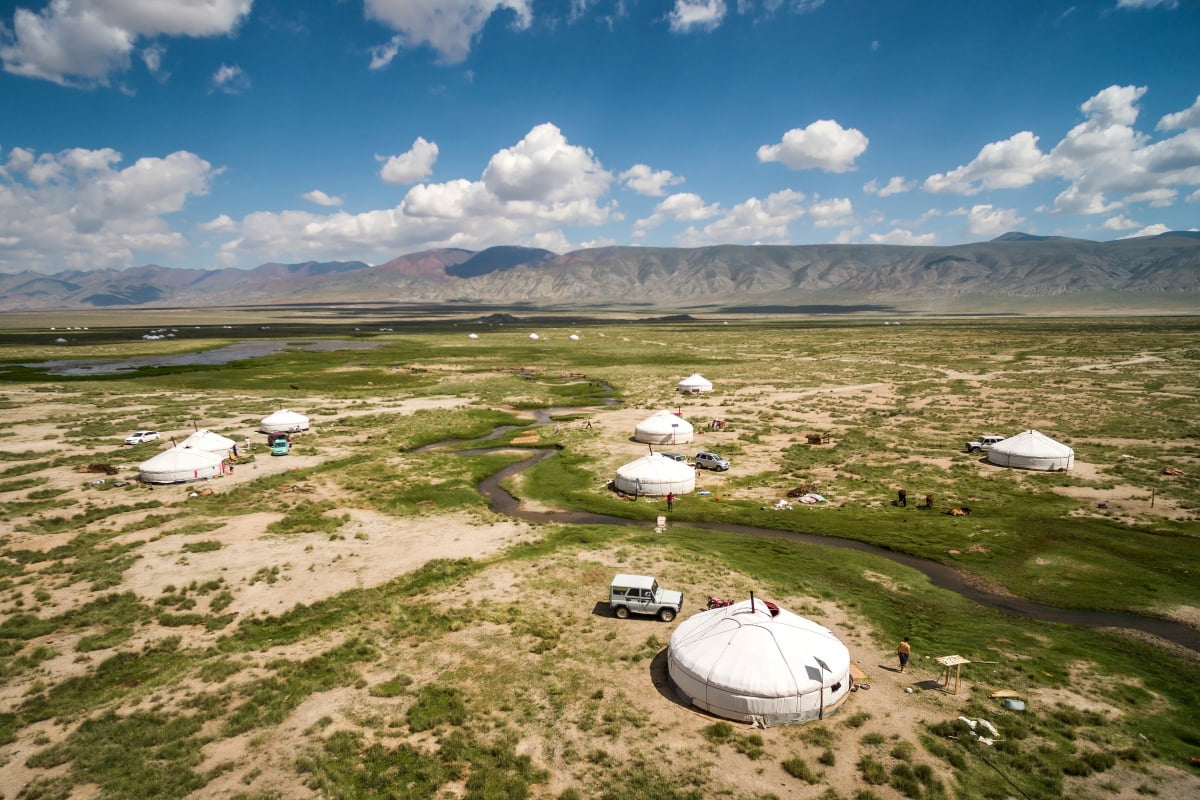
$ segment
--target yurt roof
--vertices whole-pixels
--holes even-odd
[[[1072,455],[1074,451],[1069,447],[1035,430],[1027,430],[991,446],[991,451],[1017,456],[1048,458],[1060,458]]]
[[[641,480],[647,482],[668,482],[685,480],[694,478],[694,468],[683,462],[677,461],[659,453],[650,453],[624,465],[618,468],[617,473],[626,480]]]
[[[711,388],[712,382],[698,373],[693,373],[692,375],[678,382],[680,386],[694,386],[707,387]]]
[[[651,433],[671,433],[673,428],[680,433],[688,432],[689,433],[694,431],[693,425],[681,417],[667,410],[659,410],[635,426],[636,430]]]
[[[182,471],[207,469],[220,465],[222,458],[214,453],[193,448],[173,447],[158,454],[140,465],[138,470],[144,473],[164,473]]]
[[[843,679],[849,668],[850,651],[829,629],[780,607],[774,614],[763,601],[746,599],[727,607],[700,612],[681,623],[669,639],[672,658],[679,666],[706,682],[708,686],[733,693],[763,698],[784,698],[819,690],[822,685]]]
[[[283,424],[308,423],[308,417],[288,409],[282,409],[273,413],[262,419],[261,423],[274,425]]]
[[[179,445],[184,448],[191,448],[216,452],[232,449],[236,444],[234,440],[206,429],[200,429],[192,434]]]

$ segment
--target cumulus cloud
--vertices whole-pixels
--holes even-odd
[[[879,186],[877,180],[873,179],[864,184],[862,188],[865,193],[882,197],[886,197],[911,191],[916,187],[916,181],[906,181],[902,176],[893,176],[884,186]]]
[[[831,198],[814,202],[807,211],[813,221],[814,228],[844,226],[852,222],[853,209],[851,201],[847,198]]]
[[[53,0],[39,13],[19,7],[14,13],[11,32],[0,47],[0,59],[6,72],[50,81],[66,86],[89,87],[109,84],[110,76],[130,68],[130,56],[140,38],[160,36],[202,37],[231,33],[250,11],[252,0]],[[152,73],[158,71],[151,61],[146,62]]]
[[[979,236],[995,236],[1015,229],[1026,220],[1016,209],[1008,209],[996,208],[990,204],[977,204],[964,212],[967,218],[966,229],[970,235]]]
[[[706,205],[698,194],[690,193],[676,193],[660,202],[649,217],[637,220],[634,225],[634,235],[643,235],[646,230],[657,227],[667,221],[694,222],[710,218],[720,213],[720,205],[716,203]]]
[[[380,22],[399,33],[388,43],[372,49],[372,68],[380,68],[392,60],[402,45],[411,49],[425,44],[437,52],[441,61],[448,64],[460,63],[467,57],[473,43],[493,14],[502,11],[512,12],[512,26],[518,30],[528,29],[532,21],[532,5],[530,0],[365,0],[364,7],[367,18]]]
[[[931,245],[936,243],[936,235],[932,233],[917,234],[905,229],[895,228],[889,232],[881,234],[870,234],[868,238],[872,244]]]
[[[689,33],[694,31],[707,32],[712,30],[720,25],[726,15],[726,6],[724,0],[676,0],[675,4],[668,17],[671,31],[677,33]]]
[[[1145,227],[1134,233],[1119,237],[1121,239],[1128,239],[1149,236],[1156,236],[1170,231],[1169,227],[1161,223],[1157,223]]]
[[[135,251],[162,251],[184,247],[184,238],[170,228],[164,216],[182,210],[190,198],[207,194],[213,177],[220,172],[191,152],[179,151],[163,157],[143,157],[123,169],[116,168],[124,158],[112,149],[91,150],[76,148],[52,154],[13,148],[0,174],[0,203],[6,207],[0,218],[0,269],[13,271],[21,269],[50,272],[67,268],[128,267]]]
[[[342,197],[331,196],[318,189],[314,189],[302,195],[303,198],[318,205],[329,207],[334,207],[341,206],[344,202]]]
[[[670,170],[654,170],[646,164],[637,164],[618,175],[620,181],[628,188],[641,195],[657,197],[665,195],[665,187],[679,184],[685,181],[683,177],[674,175]]]
[[[245,216],[238,225],[236,237],[222,245],[221,263],[232,264],[249,256],[296,259],[364,258],[367,254],[390,258],[399,252],[440,247],[481,248],[501,243],[534,242],[554,243],[556,252],[567,241],[562,229],[572,226],[598,226],[621,218],[614,206],[600,204],[613,179],[588,149],[570,144],[556,126],[548,123],[534,127],[519,143],[496,152],[478,180],[457,179],[441,183],[423,183],[412,186],[397,206],[355,214],[338,211],[325,214],[306,211],[256,212]]]
[[[1162,206],[1174,202],[1178,186],[1200,184],[1200,99],[1188,109],[1163,116],[1157,129],[1182,131],[1158,142],[1134,128],[1139,112],[1137,103],[1146,92],[1146,87],[1113,85],[1101,91],[1079,106],[1085,120],[1075,126],[1047,153],[1040,149],[1037,136],[1026,130],[1001,141],[985,145],[974,160],[951,171],[928,176],[923,185],[924,191],[974,195],[986,189],[1022,188],[1036,181],[1062,180],[1068,184],[1055,199],[1050,211],[1059,214],[1106,214],[1129,203],[1145,202]]]
[[[834,173],[840,173],[855,169],[854,160],[866,150],[869,142],[868,138],[857,129],[845,129],[834,120],[817,120],[804,129],[798,128],[790,130],[784,134],[779,144],[758,147],[757,156],[760,162],[780,162],[793,170],[818,169]]]
[[[439,149],[436,143],[427,141],[422,137],[418,137],[413,143],[409,151],[398,155],[386,156],[375,155],[376,160],[384,163],[379,175],[383,181],[390,184],[411,184],[426,178],[431,174],[439,153]]]
[[[803,204],[806,195],[792,190],[784,190],[770,195],[764,200],[751,198],[722,213],[718,219],[703,228],[688,227],[677,239],[677,243],[686,247],[735,242],[764,242],[785,243],[789,241],[789,225],[807,212]]]
[[[1125,230],[1136,228],[1141,224],[1122,215],[1111,217],[1103,222],[1100,227],[1105,230],[1110,230],[1114,231]]]
[[[212,90],[228,94],[240,94],[250,88],[250,79],[241,67],[234,65],[228,65],[222,64],[213,75],[211,79]]]
[[[237,231],[237,225],[231,217],[225,214],[222,214],[217,217],[207,222],[197,225],[198,229],[205,232],[220,233],[232,233]]]

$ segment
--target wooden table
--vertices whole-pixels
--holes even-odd
[[[949,689],[950,685],[950,680],[951,668],[954,667],[954,686],[953,693],[957,694],[959,686],[961,674],[961,665],[972,663],[971,661],[959,655],[936,657],[936,661],[944,667],[942,678],[938,682],[944,681],[946,688]]]

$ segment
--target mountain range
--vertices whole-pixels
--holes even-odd
[[[1133,312],[1147,310],[1200,311],[1200,232],[1182,231],[1108,242],[1009,233],[987,242],[940,247],[867,244],[716,246],[698,248],[608,247],[579,250],[560,255],[543,249],[509,246],[483,250],[439,249],[405,255],[375,266],[362,262],[266,263],[252,269],[185,269],[148,265],[129,269],[0,274],[0,311],[237,306],[309,303],[368,303],[520,306],[554,308],[658,308],[731,311],[803,310],[821,307],[881,310],[1046,313],[1057,308],[1073,313],[1084,309]]]

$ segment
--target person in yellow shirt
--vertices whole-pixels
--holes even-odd
[[[911,652],[911,646],[909,642],[909,637],[904,637],[897,650],[900,666],[899,672],[904,674]]]

